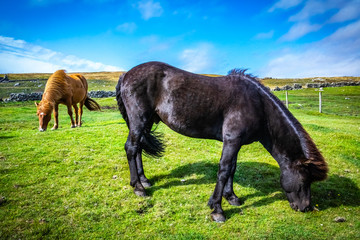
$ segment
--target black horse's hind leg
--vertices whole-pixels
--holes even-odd
[[[142,153],[140,152],[141,153],[137,153],[136,159],[137,171],[140,181],[144,188],[145,187],[151,187],[151,183],[150,182],[146,177],[144,173],[143,165],[142,160]]]
[[[232,167],[230,176],[225,186],[223,191],[223,195],[227,200],[229,204],[235,206],[239,206],[243,204],[243,202],[238,198],[234,192],[233,187],[233,181],[236,168],[237,159],[237,155],[232,161]]]
[[[129,134],[125,147],[126,152],[130,171],[130,185],[134,187],[134,193],[139,196],[146,196],[146,194],[145,189],[141,183],[138,173],[136,160],[137,156],[140,152],[141,155],[140,142],[140,132],[129,130]]]
[[[215,210],[211,213],[211,217],[214,221],[219,222],[223,222],[226,220],[221,204],[224,189],[231,175],[234,170],[234,165],[236,165],[236,156],[240,148],[240,141],[235,139],[231,139],[227,140],[224,140],[224,144],[218,172],[217,181],[213,195],[209,202],[210,208]]]

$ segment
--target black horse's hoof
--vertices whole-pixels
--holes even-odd
[[[137,196],[144,197],[146,196],[146,192],[142,190],[134,189],[134,192]]]
[[[227,200],[230,205],[236,206],[240,206],[245,202],[241,201],[238,197],[229,197],[231,198],[227,198]]]
[[[211,219],[216,222],[219,223],[224,223],[226,220],[225,216],[223,215],[225,214],[219,213],[211,213]]]
[[[140,183],[144,186],[143,187],[147,188],[152,186],[150,182],[148,181],[143,182],[143,181]]]

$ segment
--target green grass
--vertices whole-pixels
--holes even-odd
[[[149,196],[144,198],[135,196],[129,184],[129,172],[124,147],[128,131],[125,123],[116,109],[116,102],[113,98],[96,99],[102,107],[107,106],[103,112],[84,111],[82,128],[71,129],[65,105],[60,106],[60,128],[56,131],[39,132],[35,107],[32,102],[0,104],[0,197],[4,198],[0,204],[0,239],[132,239],[136,238],[143,239],[360,239],[360,158],[360,99],[360,87],[327,88],[323,93],[323,115],[317,112],[317,93],[313,88],[289,92],[290,109],[308,131],[328,161],[330,172],[327,180],[312,185],[313,202],[319,210],[307,213],[296,212],[291,209],[279,183],[279,167],[273,158],[257,143],[245,146],[240,151],[234,186],[235,192],[246,202],[240,207],[233,207],[223,200],[223,206],[227,220],[224,224],[212,223],[207,202],[215,186],[217,170],[222,143],[211,140],[191,139],[175,133],[161,123],[157,130],[164,133],[167,146],[165,156],[159,159],[144,157],[145,173],[154,185],[146,191]],[[338,216],[346,218],[345,222],[338,223],[333,220]],[[282,101],[285,97],[284,92],[275,92]]]

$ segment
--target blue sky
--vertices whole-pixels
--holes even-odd
[[[65,69],[70,72],[79,71],[106,71],[127,70],[145,61],[162,61],[183,69],[198,73],[226,74],[231,68],[248,68],[251,73],[260,77],[294,77],[339,76],[360,76],[360,0],[347,1],[339,0],[296,0],[242,1],[202,0],[198,1],[180,0],[175,1],[155,0],[14,0],[1,2],[0,35],[0,73],[41,72],[53,72],[58,69]]]

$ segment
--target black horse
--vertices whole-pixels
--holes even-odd
[[[145,177],[142,162],[142,150],[149,155],[157,157],[161,156],[164,151],[164,146],[159,134],[155,133],[152,129],[153,124],[163,122],[173,130],[188,137],[215,139],[223,142],[223,148],[218,170],[216,187],[208,203],[212,210],[211,216],[214,221],[221,222],[226,221],[221,205],[222,197],[226,198],[231,205],[241,205],[241,201],[235,194],[233,190],[233,179],[236,167],[238,153],[242,145],[249,144],[258,140],[276,160],[281,168],[281,185],[284,190],[292,208],[296,210],[305,211],[312,210],[310,188],[311,182],[323,180],[327,177],[328,168],[324,159],[309,135],[295,118],[277,98],[265,87],[250,75],[245,74],[245,70],[233,70],[225,77],[209,77],[190,73],[160,62],[148,62],[135,67],[120,77],[116,89],[116,93],[119,109],[129,128],[129,133],[125,146],[131,177],[130,185],[134,187],[135,195],[146,196],[145,187],[151,186],[149,180]]]

